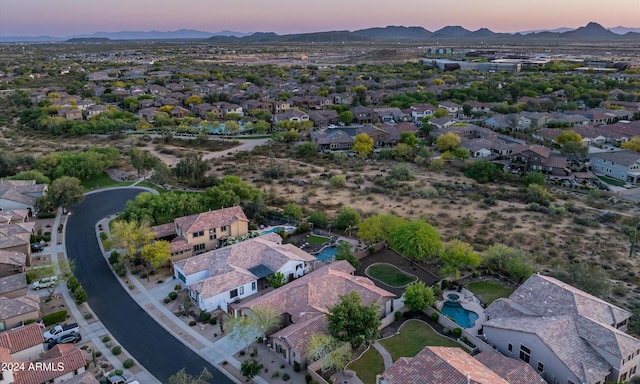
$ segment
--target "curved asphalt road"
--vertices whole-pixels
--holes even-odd
[[[101,252],[97,242],[95,226],[100,219],[123,210],[127,200],[133,200],[143,189],[124,188],[104,191],[87,195],[84,202],[72,209],[72,214],[68,217],[65,240],[67,256],[75,261],[75,274],[88,294],[88,302],[94,312],[109,331],[127,351],[161,382],[166,383],[169,377],[184,367],[188,373],[195,375],[200,373],[205,366],[213,376],[212,383],[234,383],[230,379],[179,341],[146,313],[131,297],[117,280]]]

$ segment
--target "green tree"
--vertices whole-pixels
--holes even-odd
[[[373,150],[374,141],[370,136],[365,133],[362,133],[355,136],[353,150],[357,152],[359,156],[363,158],[369,155]]]
[[[473,163],[464,169],[464,175],[477,181],[480,183],[494,182],[502,179],[504,173],[502,169],[502,165],[500,165],[485,161],[478,161]]]
[[[460,277],[460,269],[474,269],[481,263],[481,256],[473,250],[473,246],[458,239],[454,239],[445,243],[442,251],[439,256],[444,265],[441,274],[456,278]]]
[[[21,171],[10,179],[17,180],[34,180],[38,184],[50,184],[51,180],[41,172],[37,170],[32,170],[28,171]]]
[[[155,235],[147,222],[128,221],[122,220],[118,220],[112,223],[110,232],[112,242],[115,248],[123,249],[128,257],[133,258],[143,247],[154,239]]]
[[[225,123],[225,131],[229,134],[236,134],[240,131],[241,127],[239,123],[237,121],[231,120],[227,120]],[[226,115],[225,118],[227,117]]]
[[[387,214],[377,214],[369,217],[359,224],[358,236],[364,243],[375,243],[379,241],[387,242],[389,239],[389,234],[393,233],[398,227],[409,222],[405,219],[389,213]]]
[[[207,161],[203,160],[202,154],[189,154],[177,163],[174,169],[174,175],[180,180],[191,183],[197,188],[201,185],[205,177],[206,173],[209,169],[209,165]]]
[[[561,145],[565,144],[569,142],[580,143],[582,143],[583,137],[582,139],[581,135],[572,130],[563,130],[555,139],[556,143],[560,144]]]
[[[262,305],[246,310],[246,316],[249,318],[252,325],[261,336],[265,341],[267,332],[280,324],[280,313],[273,307]]]
[[[310,216],[308,221],[314,225],[315,227],[322,228],[327,228],[329,224],[329,220],[327,216],[324,212],[320,211],[314,211]]]
[[[201,97],[197,95],[193,95],[184,100],[184,104],[187,105],[198,105],[203,103],[203,101]]]
[[[273,274],[267,276],[267,281],[269,285],[275,289],[276,289],[286,284],[287,282],[286,276],[282,273],[282,272],[278,271]]]
[[[296,150],[297,156],[303,158],[311,158],[317,156],[318,152],[318,145],[312,142],[306,142],[299,145]]]
[[[303,211],[301,207],[294,203],[290,203],[285,206],[283,213],[285,217],[294,220],[298,220],[302,218],[303,216]]]
[[[439,109],[435,111],[433,115],[436,118],[440,118],[445,117],[449,115],[448,111],[445,109]]]
[[[86,291],[82,286],[79,286],[74,290],[73,295],[74,301],[76,305],[80,305],[87,301],[88,297],[88,295]]]
[[[311,362],[319,360],[328,354],[332,351],[335,350],[339,343],[333,336],[323,333],[315,333],[310,336],[305,353],[305,355]]]
[[[548,191],[543,185],[535,184],[530,184],[527,188],[526,202],[531,203],[538,203],[547,207],[552,200],[552,196]]]
[[[170,260],[171,253],[170,248],[170,243],[165,240],[161,240],[146,244],[142,247],[141,254],[142,258],[149,262],[155,269],[159,268],[165,264]]]
[[[483,254],[484,263],[491,271],[503,273],[516,283],[520,283],[528,278],[533,273],[533,269],[529,262],[529,258],[527,252],[521,249],[507,246],[503,244],[498,243],[489,247]]]
[[[246,360],[241,363],[241,368],[240,370],[242,374],[249,382],[253,382],[254,377],[259,375],[261,370],[265,367],[260,363],[254,359],[249,359],[251,360]]]
[[[74,177],[64,176],[53,181],[48,190],[45,196],[41,198],[45,206],[51,208],[61,207],[65,213],[71,205],[81,203],[84,199],[84,191],[80,183],[80,180]]]
[[[335,260],[337,261],[341,260],[345,260],[349,262],[353,267],[357,269],[362,263],[355,257],[351,251],[351,244],[345,241],[337,244],[337,252],[335,256]]]
[[[546,183],[546,176],[540,172],[538,171],[529,171],[523,176],[522,180],[524,184],[528,186],[532,184],[535,184],[544,186]]]
[[[335,175],[330,178],[329,183],[331,187],[336,188],[341,188],[345,186],[346,184],[346,177],[343,175]]]
[[[393,157],[398,160],[410,161],[414,159],[415,147],[409,145],[405,143],[398,143],[393,150]]]
[[[610,288],[610,280],[608,274],[602,267],[595,265],[590,265],[584,262],[579,262],[577,263],[571,263],[565,272],[559,273],[557,277],[561,280],[570,285],[597,297],[605,298],[609,292]]]
[[[343,206],[335,219],[333,223],[333,227],[340,230],[345,230],[351,227],[356,227],[360,224],[361,218],[359,213],[356,209],[347,206]]]
[[[564,144],[560,149],[560,153],[565,156],[570,160],[574,161],[581,160],[586,158],[588,153],[589,147],[581,142],[571,142],[571,141]],[[640,145],[638,148],[640,152]]]
[[[137,171],[138,177],[144,172],[154,168],[154,167],[159,160],[148,151],[143,151],[134,147],[130,149],[129,154],[131,161],[132,165]]]
[[[435,303],[435,298],[433,290],[429,287],[426,286],[424,282],[418,281],[407,286],[404,292],[404,304],[410,312],[424,311],[425,310]]]
[[[191,375],[186,372],[185,368],[183,368],[175,374],[169,377],[168,384],[208,384],[209,380],[213,378],[213,376],[205,367],[198,376]]]
[[[462,139],[458,135],[452,132],[447,132],[437,138],[436,142],[436,146],[440,152],[444,152],[452,150],[460,145]]]
[[[353,113],[350,111],[347,110],[342,112],[339,115],[339,121],[344,124],[346,125],[350,125],[352,122],[354,118]]]
[[[375,302],[367,306],[361,304],[361,296],[355,291],[351,291],[350,293],[340,296],[340,301],[335,305],[328,308],[327,320],[330,334],[338,340],[350,342],[354,344],[358,337],[363,337],[365,341],[373,340],[379,336],[379,329],[381,322],[379,319],[380,309]]]
[[[422,220],[417,220],[400,225],[389,235],[390,245],[392,248],[410,258],[419,261],[436,256],[442,248],[442,242],[438,230],[434,227]]]
[[[401,132],[400,138],[400,142],[404,143],[414,148],[418,145],[420,141],[416,136],[414,132]]]

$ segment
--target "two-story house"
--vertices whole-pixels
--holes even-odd
[[[208,311],[219,309],[230,311],[229,304],[240,300],[256,293],[267,286],[266,278],[277,272],[283,273],[288,282],[296,279],[313,269],[316,258],[292,244],[282,244],[282,238],[277,234],[271,233],[191,257],[174,263],[174,276],[186,286],[190,297],[201,310]]]
[[[248,220],[241,207],[236,206],[177,218],[171,223],[152,227],[152,231],[156,234],[156,239],[165,239],[170,241],[171,253],[171,260],[177,261],[199,253],[218,248],[222,242],[230,237],[240,237],[248,234]]]
[[[507,356],[525,361],[535,369],[550,383],[591,384],[625,381],[638,375],[640,360],[640,341],[625,332],[631,313],[584,292],[552,277],[535,274],[528,279],[508,298],[495,300],[485,311],[489,319],[482,324],[482,331],[487,342]]]
[[[549,148],[537,145],[522,145],[512,151],[510,158],[511,161],[510,166],[512,172],[517,172],[522,173],[532,171],[539,171],[545,174],[556,176],[566,176],[571,173],[567,166],[567,159],[559,154],[553,154]]]
[[[591,168],[594,172],[615,178],[621,181],[636,184],[640,179],[640,153],[630,150],[622,150],[624,151],[605,152],[593,153],[589,155],[591,162]]]

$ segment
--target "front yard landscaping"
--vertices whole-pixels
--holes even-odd
[[[485,280],[483,281],[478,281],[469,283],[467,287],[477,297],[485,304],[490,304],[498,298],[507,297],[513,293],[514,289],[496,281],[490,280]]]
[[[382,263],[377,263],[368,267],[366,271],[367,275],[384,283],[392,287],[403,287],[417,280],[416,277],[405,273],[393,265]]]
[[[359,359],[349,364],[346,368],[357,372],[357,376],[362,380],[364,384],[375,384],[376,380],[376,375],[384,372],[384,364],[383,359],[379,352],[371,346]]]
[[[460,345],[451,339],[441,336],[425,323],[418,320],[407,320],[401,327],[398,335],[379,341],[391,355],[395,363],[400,357],[413,357],[421,351],[426,346],[435,346],[460,347]]]

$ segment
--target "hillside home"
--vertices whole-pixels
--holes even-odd
[[[282,238],[277,234],[271,233],[265,235],[191,257],[174,263],[174,276],[187,286],[189,296],[201,310],[210,311],[218,309],[230,311],[229,304],[254,294],[267,287],[267,277],[277,272],[282,273],[289,282],[302,276],[312,270],[316,259],[304,251],[291,244],[282,244]]]
[[[625,332],[631,313],[584,292],[554,278],[537,274],[530,277],[508,298],[495,300],[485,311],[489,319],[483,323],[482,330],[486,341],[506,356],[519,359],[534,367],[548,383],[601,384],[628,380],[637,375],[640,362],[640,341]]]
[[[443,101],[438,103],[438,108],[447,110],[447,111],[451,117],[457,117],[458,113],[462,113],[463,109],[462,106],[456,103],[445,101]]]
[[[248,220],[241,207],[237,206],[177,218],[171,223],[152,227],[152,231],[156,234],[156,239],[164,239],[170,241],[172,261],[177,261],[207,251],[220,247],[223,241],[231,237],[237,238],[248,234]]]
[[[311,132],[311,140],[318,145],[321,150],[343,150],[353,148],[354,138],[340,129],[327,129],[323,131],[315,131]]]
[[[411,116],[414,122],[422,121],[423,118],[428,117],[432,117],[435,112],[437,108],[431,105],[425,104],[418,104],[410,106],[410,110]]]
[[[291,364],[297,362],[303,365],[307,362],[304,354],[309,340],[312,335],[320,333],[328,333],[328,326],[325,314],[328,313],[328,308],[340,302],[340,297],[353,291],[359,294],[363,305],[377,304],[380,310],[379,314],[381,319],[394,314],[393,304],[394,294],[378,287],[368,278],[354,275],[355,269],[347,261],[341,260],[325,266],[314,271],[279,288],[246,302],[234,305],[240,312],[264,306],[276,309],[284,319],[284,327],[269,336],[268,345],[284,360]]]
[[[287,101],[278,100],[273,103],[273,106],[272,113],[275,114],[281,113],[291,108],[291,104]]]
[[[0,211],[20,210],[23,209],[29,210],[30,214],[35,213],[35,206],[38,198],[42,197],[46,194],[48,187],[46,184],[37,184],[35,180],[0,180]]]
[[[624,151],[603,152],[588,154],[591,161],[591,168],[594,172],[609,176],[618,180],[635,184],[640,180],[640,153],[629,150],[622,150]]]

